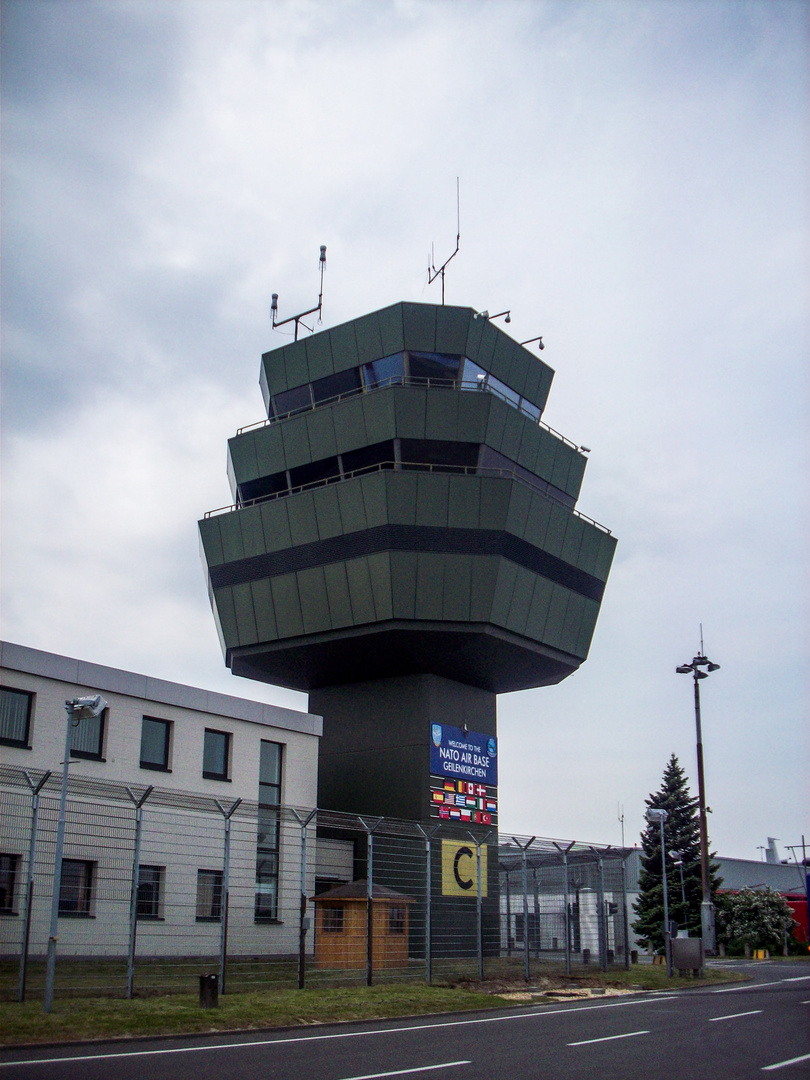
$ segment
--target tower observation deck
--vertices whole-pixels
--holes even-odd
[[[552,369],[478,312],[463,307],[400,303],[263,354],[259,379],[269,419],[241,430],[228,442],[228,471],[235,504],[198,522],[209,592],[226,663],[235,674],[308,692],[310,710],[325,716],[319,768],[319,804],[325,808],[424,819],[435,813],[429,782],[432,733],[439,724],[496,737],[496,694],[557,683],[577,669],[587,656],[616,542],[610,532],[575,509],[587,460],[577,446],[545,425],[541,419],[553,377]]]

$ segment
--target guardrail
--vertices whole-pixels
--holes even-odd
[[[554,495],[551,491],[544,491],[538,486],[531,484],[513,470],[473,466],[437,465],[428,463],[387,461],[345,472],[255,498],[228,505],[205,512],[204,519],[271,501],[379,471],[413,471],[447,473],[476,476],[486,476],[517,481],[534,493],[539,494],[570,510],[573,514],[609,535],[611,530]]]
[[[491,393],[575,450],[579,450],[579,446],[546,423],[536,417],[495,388],[485,383],[459,380],[397,375],[381,381],[372,386],[354,389],[313,404],[308,405],[238,428],[236,434],[241,435],[246,432],[284,421],[294,416],[337,404],[356,396],[371,393],[394,386],[407,387],[420,387],[432,389]]]

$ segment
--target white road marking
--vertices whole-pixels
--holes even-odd
[[[709,1018],[709,1022],[716,1022],[724,1020],[748,1016],[760,1014],[764,1010],[755,1010],[736,1014],[731,1014],[713,1018]]]
[[[388,1072],[369,1074],[347,1078],[344,1080],[381,1080],[381,1078],[398,1076],[418,1073],[464,1065],[471,1064],[471,1061],[457,1061],[450,1062]]]
[[[48,1059],[24,1059],[0,1062],[0,1068],[22,1065],[46,1065],[69,1062],[79,1062],[219,1050],[224,1050],[362,1037],[492,1023],[525,1019],[542,1019],[563,1014],[634,1006],[666,1000],[661,997],[636,998],[631,1000],[569,1008],[551,1009],[542,1006],[529,1012],[511,1013],[494,1017],[484,1017],[460,1021],[445,1021],[437,1023],[405,1026],[379,1030],[301,1036],[225,1043],[101,1054],[66,1056]]]
[[[762,1071],[771,1071],[806,1061],[810,1060],[810,1053],[802,1056],[787,1060],[767,1066],[762,1067]]]
[[[581,1046],[586,1045],[641,1035],[651,1033],[647,1030],[641,1030],[622,1034],[575,1042],[566,1044],[569,1046]]]
[[[716,994],[723,993],[736,992],[742,990],[752,990],[764,987],[778,985],[785,983],[804,981],[810,980],[810,976],[801,976],[759,983],[749,983],[739,986],[714,990],[711,992]]]

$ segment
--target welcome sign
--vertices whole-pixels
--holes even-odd
[[[431,775],[479,785],[497,786],[497,740],[493,736],[464,730],[450,725],[431,724],[430,767]]]

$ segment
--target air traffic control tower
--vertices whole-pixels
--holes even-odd
[[[557,683],[576,670],[587,656],[615,546],[610,532],[576,510],[586,459],[575,444],[550,429],[541,419],[554,372],[481,313],[457,306],[399,303],[268,352],[262,356],[260,379],[268,419],[240,430],[228,443],[228,469],[235,505],[207,515],[199,524],[210,597],[227,665],[235,674],[309,693],[309,710],[325,717],[319,762],[319,807],[418,820],[448,817],[484,825],[497,824],[496,695],[505,692]]]

